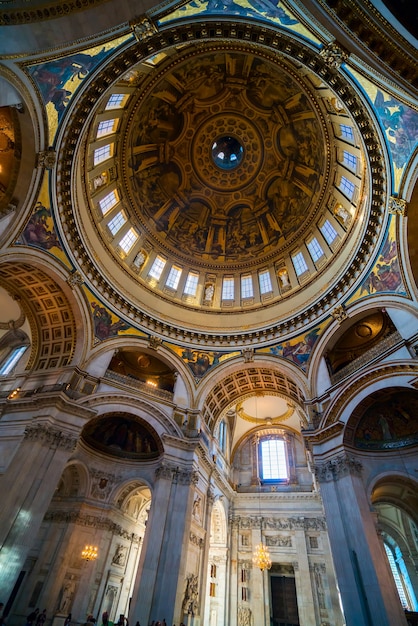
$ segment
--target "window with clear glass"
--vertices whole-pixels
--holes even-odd
[[[154,261],[149,272],[149,276],[155,279],[155,280],[159,280],[166,264],[166,259],[160,256],[157,256]]]
[[[223,278],[222,289],[222,300],[234,300],[234,278],[232,277],[225,277]]]
[[[247,298],[251,298],[254,296],[253,285],[252,275],[244,275],[242,276],[241,277],[241,296],[243,299]]]
[[[226,423],[223,419],[220,423],[219,428],[219,446],[222,452],[225,453],[227,445],[227,427]]]
[[[349,168],[355,171],[357,167],[357,157],[348,151],[344,150],[343,155],[343,163]]]
[[[113,93],[109,98],[105,108],[107,110],[123,108],[125,105],[128,98],[128,94],[119,94]]]
[[[138,239],[138,235],[134,228],[130,228],[126,234],[124,236],[119,243],[119,247],[127,254],[128,254],[137,240]]]
[[[260,294],[263,294],[272,292],[272,286],[270,274],[268,270],[264,270],[264,271],[259,272],[259,280]]]
[[[324,252],[317,239],[315,237],[306,243],[308,250],[313,261],[314,262],[318,261],[324,254]]]
[[[337,236],[337,232],[329,221],[330,220],[326,220],[322,226],[320,226],[320,229],[324,237],[328,244],[330,244],[335,240]]]
[[[172,266],[169,273],[168,278],[167,276],[166,286],[174,290],[176,290],[178,286],[180,279],[182,271],[181,268],[180,268],[176,266]]]
[[[97,130],[97,138],[98,138],[109,135],[115,132],[117,127],[118,120],[116,119],[110,119],[108,120],[104,120],[100,121]]]
[[[123,212],[121,211],[115,215],[109,222],[108,227],[113,236],[115,236],[126,222],[126,218]]]
[[[409,608],[409,604],[406,596],[401,574],[399,570],[397,565],[392,547],[385,542],[384,545],[386,553],[390,566],[395,583],[402,606],[405,610]]]
[[[0,369],[0,376],[6,376],[10,374],[13,370],[24,353],[27,349],[29,345],[23,345],[14,348],[7,356],[3,363],[1,364]]]
[[[343,124],[340,124],[340,126],[341,136],[345,139],[352,141],[354,140],[354,132],[352,126],[347,125]]]
[[[198,274],[194,272],[189,272],[186,281],[184,289],[184,293],[185,295],[194,296],[196,295],[198,284],[199,274]]]
[[[111,157],[111,149],[112,149],[110,144],[105,145],[100,147],[94,150],[94,164],[95,166],[108,159]]]
[[[288,472],[286,456],[285,443],[283,439],[275,438],[270,439],[262,439],[260,442],[260,478],[264,481],[272,481],[287,480],[288,476]]]
[[[355,188],[355,184],[349,180],[344,176],[342,176],[339,185],[339,189],[350,199],[352,199],[354,192]]]
[[[104,197],[104,198],[99,201],[99,205],[103,215],[105,215],[116,205],[119,200],[118,196],[115,190],[113,190]]]
[[[308,271],[308,267],[305,260],[302,252],[298,252],[296,255],[292,255],[292,260],[297,276],[299,276],[303,274]]]

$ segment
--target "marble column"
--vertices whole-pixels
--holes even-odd
[[[130,609],[130,621],[134,623],[138,620],[142,624],[148,624],[153,620],[166,619],[167,624],[180,621],[181,599],[176,591],[183,588],[185,575],[182,568],[188,545],[194,490],[198,474],[193,470],[176,467],[171,465],[162,465],[156,472],[156,479],[151,508],[144,540],[138,572]]]
[[[406,625],[406,619],[402,609],[382,543],[378,536],[361,477],[361,463],[344,452],[315,467],[325,510],[329,537],[347,626],[399,626]]]
[[[229,521],[230,549],[230,587],[229,618],[225,621],[231,626],[237,626],[238,602],[238,553],[239,530],[240,524],[240,518],[236,516],[231,515]]]
[[[201,616],[205,616],[205,606],[207,599],[208,571],[208,561],[210,548],[211,520],[213,507],[215,500],[213,490],[210,485],[207,491],[205,517],[204,516],[205,541],[203,551],[203,555],[201,567],[201,578],[200,595],[201,599],[200,608]]]
[[[2,495],[2,506],[0,512],[0,585],[4,601],[7,601],[35,539],[39,528],[65,466],[76,445],[78,434],[71,430],[71,425],[64,429],[63,424],[66,418],[64,402],[61,401],[60,423],[54,425],[54,419],[33,420],[28,422],[23,434],[18,437],[14,436],[15,450],[0,481],[0,487]],[[17,417],[22,418],[21,414],[8,416],[8,429],[16,428]],[[78,406],[82,420],[93,413]],[[74,415],[68,416],[68,422],[74,421]],[[25,412],[30,407],[25,406]]]

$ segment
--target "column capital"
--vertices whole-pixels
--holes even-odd
[[[325,482],[336,481],[345,476],[350,474],[360,476],[363,468],[362,463],[354,457],[350,456],[344,452],[330,459],[323,463],[319,463],[315,465],[315,476],[319,482]]]
[[[46,446],[64,449],[72,452],[75,448],[78,440],[72,433],[64,432],[61,430],[45,424],[41,424],[28,425],[25,429],[24,434],[24,440],[37,441]]]
[[[156,469],[155,473],[156,479],[163,479],[171,481],[172,483],[179,484],[187,485],[191,484],[196,485],[198,482],[198,472],[193,469],[186,469],[170,464],[162,464]]]

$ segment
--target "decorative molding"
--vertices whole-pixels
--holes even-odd
[[[362,471],[362,464],[359,460],[344,453],[330,459],[324,463],[322,463],[315,465],[315,476],[319,482],[325,482],[336,481],[348,475],[356,475],[360,476]]]
[[[100,500],[106,500],[110,494],[111,491],[115,483],[120,480],[120,476],[104,472],[95,468],[90,468],[89,472],[93,480],[91,485],[90,494],[91,496]]]
[[[162,340],[160,337],[154,336],[150,336],[149,339],[149,347],[154,350],[157,350],[162,344]]]
[[[140,17],[136,20],[132,20],[129,24],[138,42],[144,42],[156,33],[158,32],[156,25],[152,22],[150,18],[144,15]]]
[[[204,539],[201,537],[192,532],[190,532],[189,539],[190,543],[191,543],[197,546],[201,549],[203,548],[204,544]]]
[[[229,522],[231,526],[240,529],[258,529],[281,530],[301,530],[308,531],[315,530],[317,531],[326,530],[326,522],[324,517],[304,517],[304,516],[285,518],[268,517],[268,518],[253,516],[244,517],[231,515]]]
[[[55,523],[67,524],[73,524],[86,527],[94,528],[98,530],[104,530],[108,531],[113,535],[129,540],[136,544],[140,544],[142,541],[142,537],[125,529],[124,528],[107,517],[101,517],[78,512],[79,511],[70,511],[56,510],[54,511],[48,511],[44,517],[44,521]]]
[[[156,479],[161,479],[170,480],[174,484],[190,485],[191,484],[196,485],[198,482],[198,472],[195,470],[181,469],[177,466],[165,464],[162,464],[156,469],[155,474]]]
[[[402,216],[406,216],[407,212],[408,204],[405,200],[400,198],[396,196],[390,196],[388,202],[388,209],[389,213],[398,215]]]
[[[270,547],[291,547],[292,545],[292,540],[291,536],[282,536],[278,535],[280,536],[267,536],[265,537],[266,545]]]
[[[76,271],[75,271],[68,276],[66,281],[73,290],[76,286],[77,286],[82,284],[84,281],[83,277],[80,272]]]
[[[331,312],[331,316],[340,324],[345,320],[349,318],[345,309],[342,305],[338,305]]]
[[[253,362],[254,360],[254,352],[255,352],[253,348],[252,348],[247,347],[242,350],[242,354],[244,358],[244,362],[246,363]]]
[[[62,449],[72,452],[76,446],[79,439],[71,433],[66,433],[56,428],[43,424],[37,424],[33,425],[30,425],[25,428],[24,437],[26,440],[39,442],[43,445],[53,448]]]
[[[322,48],[319,54],[323,59],[327,66],[334,69],[339,69],[342,64],[348,62],[349,54],[345,51],[334,41],[327,44]]]
[[[48,150],[39,152],[37,156],[37,167],[46,169],[51,170],[55,167],[57,159],[57,153],[51,146]]]

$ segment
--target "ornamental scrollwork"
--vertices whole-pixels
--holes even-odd
[[[315,476],[319,482],[325,482],[336,481],[345,476],[350,474],[355,475],[360,475],[362,470],[362,466],[361,462],[354,458],[349,456],[344,453],[336,457],[329,459],[327,462],[319,464],[315,466]]]
[[[24,434],[25,439],[32,441],[37,441],[46,446],[58,448],[70,451],[75,449],[78,439],[71,434],[43,424],[37,424],[35,425],[30,425],[26,427]]]

